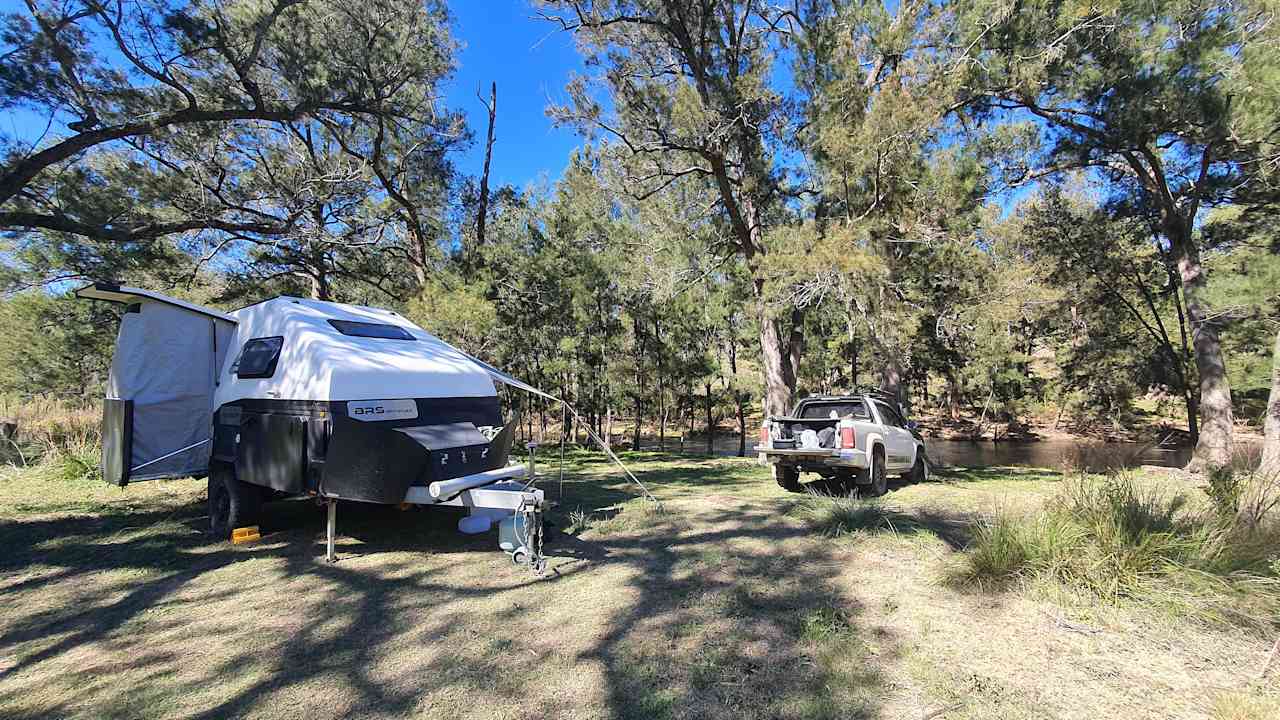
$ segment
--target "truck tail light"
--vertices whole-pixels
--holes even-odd
[[[841,420],[839,425],[840,439],[840,445],[841,449],[854,449],[856,446],[856,433],[852,421],[848,420]]]

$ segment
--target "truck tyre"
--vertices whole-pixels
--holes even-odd
[[[210,468],[208,479],[208,504],[210,523],[209,528],[211,536],[216,540],[224,541],[228,539],[233,529],[257,524],[262,501],[262,493],[258,487],[240,481],[236,478],[233,467],[224,463],[213,463]]]
[[[837,473],[833,480],[833,484],[838,492],[834,493],[844,497],[851,497],[857,492],[858,482],[858,478],[856,472],[851,470],[844,470]]]
[[[871,465],[868,471],[871,482],[867,489],[870,496],[881,496],[887,493],[887,473],[885,465],[885,458],[884,451],[882,446],[876,445],[872,452],[872,458]]]
[[[799,472],[795,468],[775,463],[772,467],[772,472],[775,480],[780,487],[789,492],[801,492],[801,485],[799,479]]]
[[[904,477],[908,482],[915,483],[922,483],[928,481],[930,474],[927,460],[922,450],[917,450],[915,462],[911,471]]]

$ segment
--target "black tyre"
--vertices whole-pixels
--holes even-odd
[[[262,494],[259,488],[236,479],[233,467],[219,463],[212,466],[208,478],[208,502],[210,525],[210,534],[217,540],[228,540],[233,529],[254,525],[258,523],[262,501]]]
[[[848,470],[838,472],[832,480],[832,485],[835,490],[834,495],[838,495],[842,497],[847,497],[857,492],[857,475],[854,471]]]
[[[930,475],[930,471],[927,460],[924,454],[923,449],[919,449],[916,454],[916,459],[911,472],[904,476],[907,481],[913,483],[919,483],[928,482]]]
[[[871,483],[865,489],[870,496],[881,496],[887,493],[888,487],[887,473],[885,465],[885,456],[882,446],[877,446],[873,448],[871,466],[868,470]]]
[[[774,464],[772,467],[773,476],[778,485],[789,492],[800,492],[802,488],[799,478],[799,472],[795,468],[778,464]]]

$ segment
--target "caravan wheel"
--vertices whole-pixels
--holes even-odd
[[[234,469],[227,464],[216,463],[211,466],[208,478],[208,503],[211,535],[217,540],[227,540],[234,529],[257,524],[262,498],[259,488],[240,481],[235,477]]]

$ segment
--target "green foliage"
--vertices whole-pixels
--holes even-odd
[[[407,316],[418,325],[439,336],[477,353],[488,354],[494,350],[493,345],[499,340],[497,310],[484,293],[484,285],[480,283],[464,283],[458,278],[446,278],[442,276],[432,279],[417,297],[410,301]]]
[[[5,60],[0,76],[0,103],[49,120],[56,132],[40,137],[0,135],[4,161],[0,191],[0,227],[13,234],[10,267],[27,285],[72,278],[118,279],[120,270],[147,267],[177,275],[219,256],[240,267],[227,297],[260,296],[262,284],[291,293],[299,286],[322,299],[345,293],[333,286],[342,280],[395,297],[405,294],[385,269],[395,254],[424,269],[427,249],[439,236],[424,237],[449,173],[444,151],[466,137],[457,116],[436,106],[437,85],[452,72],[455,43],[449,36],[447,11],[438,2],[380,0],[358,5],[328,0],[298,2],[147,0],[124,3],[114,10],[79,0],[67,3],[31,2],[25,12],[4,17]]]
[[[118,316],[110,307],[78,300],[70,295],[50,295],[39,292],[27,292],[0,301],[0,326],[5,329],[0,335],[0,394],[88,398],[99,396],[108,368],[115,338]]]

